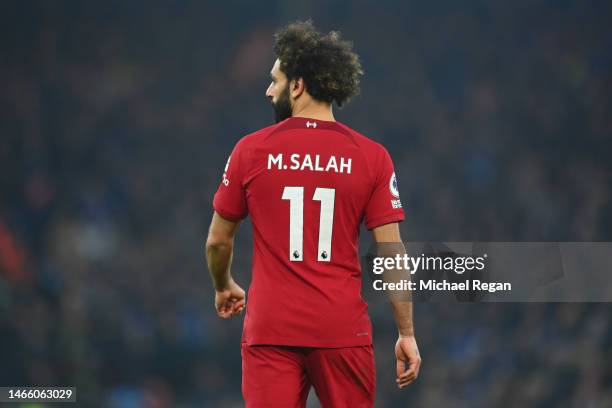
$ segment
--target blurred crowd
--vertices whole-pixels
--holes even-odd
[[[2,5],[0,87],[0,385],[77,385],[79,405],[117,407],[240,407],[240,320],[220,321],[213,312],[213,292],[203,260],[203,244],[212,212],[212,198],[231,147],[241,136],[272,123],[273,113],[264,95],[273,58],[271,47],[275,27],[308,15],[324,30],[338,29],[353,42],[366,70],[361,96],[335,114],[337,119],[384,144],[393,156],[407,219],[401,226],[404,240],[481,241],[604,241],[612,239],[612,164],[612,39],[610,3],[548,0],[508,2],[381,2],[375,6],[365,1],[229,2],[12,2]],[[457,407],[597,407],[612,406],[612,311],[607,304],[416,304],[416,329],[423,359],[421,379],[402,393],[394,388],[394,327],[387,304],[371,305],[378,362],[378,407]],[[248,221],[239,234],[233,271],[240,284],[249,285],[251,245]]]

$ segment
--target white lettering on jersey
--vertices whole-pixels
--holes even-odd
[[[352,159],[350,157],[345,163],[345,158],[341,157],[340,160],[340,173],[344,173],[343,169],[346,169],[348,174],[352,173],[351,172],[351,163]]]
[[[278,154],[275,158],[272,154],[269,154],[268,157],[268,164],[267,168],[269,171],[272,167],[272,165],[276,164],[278,169],[281,169],[282,163],[282,154]]]
[[[330,171],[333,167],[334,172],[338,172],[338,169],[335,156],[331,156],[325,169],[325,171]]]
[[[320,159],[319,155],[316,155],[315,158],[315,163],[314,170],[317,171],[324,171],[324,170],[321,166],[320,168],[319,159]]]
[[[296,170],[300,168],[300,164],[299,159],[300,158],[299,154],[292,154],[291,157],[291,162],[292,164],[290,168],[292,170]]]
[[[302,155],[295,153],[291,154],[289,158],[290,164],[283,163],[283,153],[277,154],[268,154],[267,170],[289,170],[326,172],[330,172],[351,174],[352,158],[331,156],[327,159],[320,155],[316,155],[306,154]]]
[[[306,154],[302,163],[302,165],[300,169],[302,171],[308,166],[311,171],[314,171],[311,158],[309,154]]]

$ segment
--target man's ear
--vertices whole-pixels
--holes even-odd
[[[291,81],[289,85],[290,95],[293,99],[297,99],[305,90],[305,86],[303,78],[299,77],[301,78],[291,80]]]

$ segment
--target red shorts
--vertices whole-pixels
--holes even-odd
[[[274,407],[292,408],[305,407],[310,388],[312,385],[323,408],[332,407],[370,408],[374,406],[376,378],[373,348],[372,345],[341,348],[316,348],[281,346],[248,346],[242,342],[242,390],[247,408]]]

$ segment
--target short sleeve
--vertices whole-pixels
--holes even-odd
[[[378,164],[374,170],[375,172],[373,192],[366,206],[365,217],[365,225],[370,230],[379,226],[393,222],[398,222],[403,221],[405,217],[399,195],[398,185],[392,160],[389,154],[385,148],[381,146],[381,151],[379,154]]]
[[[213,201],[213,207],[216,212],[224,218],[233,221],[237,221],[246,217],[248,212],[243,180],[246,172],[245,166],[243,142],[239,141],[234,148],[227,161],[221,181]]]

